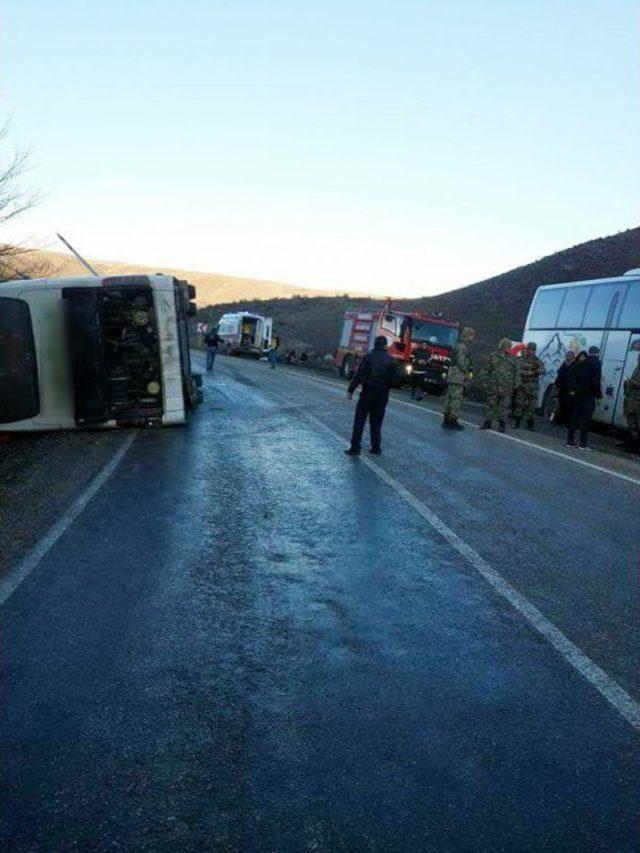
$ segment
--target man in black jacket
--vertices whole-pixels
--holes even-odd
[[[349,455],[355,456],[360,455],[363,430],[368,416],[370,425],[371,443],[371,453],[377,455],[381,454],[381,427],[389,395],[396,373],[395,361],[387,353],[387,339],[383,336],[377,336],[374,342],[374,349],[362,360],[354,377],[348,387],[347,395],[351,400],[355,390],[361,385],[362,389],[356,408],[350,449],[344,451]]]

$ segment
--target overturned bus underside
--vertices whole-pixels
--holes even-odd
[[[169,276],[132,276],[11,282],[0,285],[0,431],[88,427],[147,426],[185,423],[187,411],[200,401],[200,377],[191,373],[188,321],[195,314],[194,287]]]

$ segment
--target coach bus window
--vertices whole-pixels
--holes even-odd
[[[585,307],[591,291],[591,287],[575,287],[567,289],[564,301],[561,308],[557,324],[559,328],[575,329],[581,327]]]
[[[530,328],[556,328],[556,321],[561,303],[566,291],[563,287],[554,289],[541,289],[536,297],[532,312],[530,323]]]
[[[618,326],[623,328],[640,329],[640,280],[629,282],[628,290],[624,304],[623,304]]]
[[[458,328],[422,321],[414,321],[412,328],[411,337],[412,342],[423,342],[453,348],[458,338]]]
[[[616,283],[614,284],[602,284],[594,286],[587,306],[583,323],[583,328],[605,328],[614,325],[615,315],[619,311],[626,283]]]
[[[39,400],[37,374],[37,367],[30,314],[27,302],[12,298],[0,298],[0,423],[9,423],[33,417],[39,413]]]

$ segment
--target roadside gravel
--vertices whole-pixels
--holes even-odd
[[[74,499],[110,458],[123,441],[123,432],[113,431],[32,433],[20,435],[0,436],[0,575],[14,566],[69,506]]]

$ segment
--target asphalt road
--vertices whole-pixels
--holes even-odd
[[[339,385],[257,363],[221,359],[205,382],[205,401],[189,428],[141,432],[90,501],[81,501],[36,555],[12,566],[7,577],[24,578],[6,591],[3,610],[2,845],[5,850],[470,851],[629,851],[638,849],[638,653],[638,468],[590,454],[587,465],[558,454],[537,437],[538,448],[469,428],[459,435],[443,431],[431,412],[399,400],[390,404],[384,426],[383,456],[373,462],[344,457],[354,407]]]

